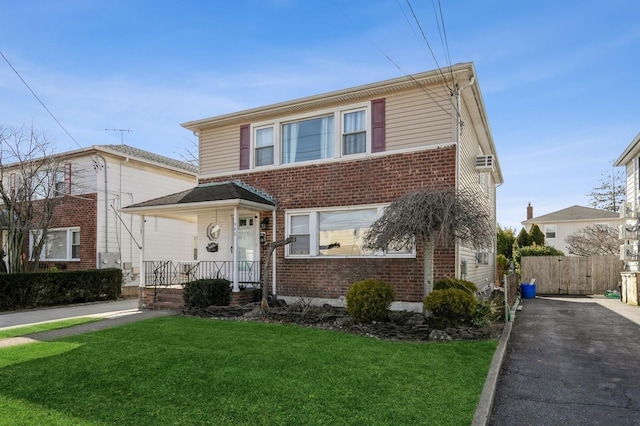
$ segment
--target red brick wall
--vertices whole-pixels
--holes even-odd
[[[80,261],[54,262],[45,262],[48,264],[56,263],[66,265],[66,270],[96,269],[96,253],[97,227],[97,198],[95,193],[89,194],[83,194],[77,197],[65,196],[63,200],[55,207],[53,219],[51,223],[50,228],[80,227]]]
[[[285,209],[319,208],[384,203],[389,203],[405,193],[420,187],[445,188],[455,186],[455,146],[424,151],[375,157],[365,159],[285,168],[260,172],[243,173],[208,179],[200,179],[200,183],[239,180],[274,197],[277,203],[277,239],[285,239],[284,215]],[[331,258],[285,259],[283,248],[277,249],[277,285],[278,295],[300,297],[335,298],[345,295],[352,281],[369,278],[381,279],[394,286],[398,300],[414,302],[421,302],[423,298],[423,269],[422,244],[418,243],[416,259],[366,258]],[[455,276],[455,247],[437,245],[434,258],[434,279]],[[269,212],[261,215],[260,220],[272,216]],[[267,233],[267,241],[272,241],[271,228]]]

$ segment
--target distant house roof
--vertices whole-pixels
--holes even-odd
[[[118,145],[116,144],[111,144],[109,145],[95,145],[93,148],[104,151],[113,151],[122,155],[135,157],[157,163],[163,165],[195,173],[198,173],[198,167],[189,163],[161,155],[123,144]]]
[[[526,224],[571,221],[603,220],[620,219],[620,213],[610,211],[575,205],[573,206],[544,215],[532,218],[521,222],[523,225]]]
[[[125,213],[142,214],[157,214],[175,217],[185,217],[192,214],[196,210],[200,210],[215,206],[230,205],[241,205],[262,210],[274,210],[276,205],[273,198],[251,187],[240,182],[219,182],[199,185],[191,189],[124,207],[120,210]]]

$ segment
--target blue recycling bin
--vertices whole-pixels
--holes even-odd
[[[525,283],[521,283],[521,294],[523,299],[534,299],[536,296],[536,284]]]

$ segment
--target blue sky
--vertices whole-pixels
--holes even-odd
[[[434,55],[429,52],[405,0],[236,0],[232,1],[92,0],[0,0],[4,24],[0,28],[0,50],[73,138],[67,135],[32,95],[5,61],[0,57],[0,125],[15,127],[33,124],[53,139],[59,151],[99,144],[121,143],[121,133],[104,129],[131,129],[122,136],[127,144],[177,158],[196,138],[179,123],[392,78],[461,62],[474,62],[505,181],[498,189],[498,223],[520,230],[528,202],[532,202],[535,217],[574,205],[588,205],[588,193],[640,130],[640,1],[556,1],[441,0],[448,53],[436,17],[438,1],[410,1]]]

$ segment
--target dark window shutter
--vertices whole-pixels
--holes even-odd
[[[240,169],[242,170],[249,169],[250,165],[250,128],[248,124],[240,126]]]
[[[385,98],[373,100],[371,103],[372,107],[372,153],[385,151]]]

